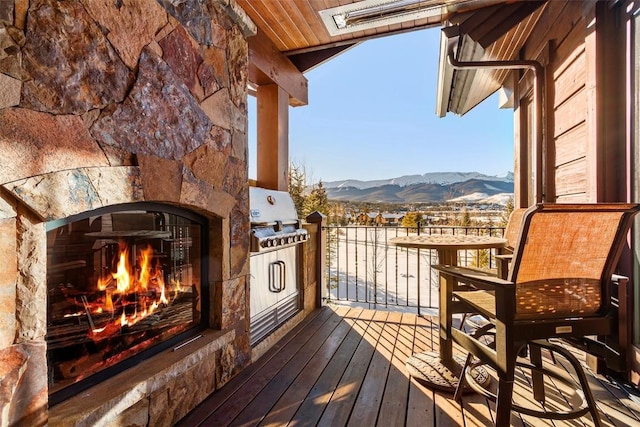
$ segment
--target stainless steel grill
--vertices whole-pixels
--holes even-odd
[[[250,343],[254,345],[276,329],[300,310],[301,306],[300,298],[301,252],[299,244],[309,239],[307,232],[301,225],[291,196],[286,192],[250,187],[251,245],[250,268],[251,273],[250,288]]]
[[[251,252],[258,252],[291,246],[306,241],[308,237],[307,231],[301,227],[301,222],[298,218],[294,203],[291,197],[287,192],[271,190],[255,187],[250,187]]]

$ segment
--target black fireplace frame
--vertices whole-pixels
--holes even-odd
[[[50,407],[60,403],[120,373],[125,371],[158,354],[172,348],[176,348],[198,337],[200,332],[209,328],[210,308],[210,284],[208,279],[209,265],[209,250],[208,219],[188,209],[167,204],[148,202],[135,202],[107,206],[84,212],[64,218],[47,222],[46,227],[47,232],[65,225],[94,216],[133,210],[142,210],[169,213],[191,220],[200,226],[200,240],[201,244],[200,259],[201,270],[200,275],[200,323],[168,339],[132,356],[57,391],[49,394],[48,398]],[[47,310],[49,306],[47,302]]]

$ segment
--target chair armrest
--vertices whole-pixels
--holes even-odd
[[[477,313],[486,319],[495,319],[496,315],[496,298],[493,292],[484,290],[477,290],[473,291],[454,292],[453,294],[460,303],[465,307],[470,308],[472,312]],[[470,310],[465,310],[466,312]]]
[[[451,277],[457,280],[478,288],[489,289],[494,289],[498,287],[506,288],[515,286],[512,282],[500,278],[490,274],[467,268],[441,265],[434,265],[431,267],[440,272],[442,275]]]
[[[508,277],[509,267],[512,261],[513,257],[513,253],[504,253],[502,254],[496,254],[495,257],[496,258],[498,275],[500,277],[503,279],[507,279]]]
[[[630,279],[628,277],[616,274],[612,274],[612,275],[611,279],[614,284],[619,284],[624,281],[625,282],[626,282]]]

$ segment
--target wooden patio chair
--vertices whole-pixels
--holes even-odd
[[[513,253],[517,244],[524,215],[528,208],[517,208],[512,211],[509,217],[503,236],[508,242],[506,247],[500,250],[500,253],[496,255],[498,276],[504,279],[508,278],[507,277],[510,263],[513,257]]]
[[[524,215],[528,208],[517,208],[512,211],[510,215],[504,231],[503,236],[507,241],[506,247],[500,249],[495,256],[497,267],[496,275],[501,278],[506,279],[508,274],[510,264],[513,257],[514,248],[516,247]],[[466,323],[473,328],[477,328],[483,325],[485,321],[479,319],[471,313],[466,313],[462,315],[460,323],[460,329],[464,328]],[[486,272],[486,269],[473,269],[482,272]]]
[[[580,363],[570,352],[548,339],[610,335],[617,326],[614,311],[610,309],[610,282],[634,215],[639,211],[640,205],[622,204],[539,204],[528,209],[524,215],[519,237],[507,279],[485,275],[459,267],[435,266],[442,276],[449,275],[465,286],[465,291],[453,293],[455,301],[453,313],[479,313],[489,321],[489,325],[470,334],[454,328],[450,331],[453,340],[480,360],[472,364],[469,356],[455,398],[460,399],[460,391],[466,382],[475,390],[496,401],[496,426],[508,426],[511,410],[545,419],[572,419],[591,413],[595,425],[600,425],[599,416]],[[541,348],[563,355],[576,371],[586,402],[579,408],[558,412],[544,411],[518,406],[512,403],[515,370],[517,365],[531,369],[534,383],[533,397],[544,405],[544,390],[542,375],[549,375],[571,383],[570,379],[558,377],[558,371],[542,364]],[[487,364],[495,369],[498,377],[497,393],[493,394],[476,384],[468,373],[475,365]],[[517,357],[529,353],[529,362]]]

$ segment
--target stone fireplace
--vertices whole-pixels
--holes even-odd
[[[0,425],[24,424],[29,425],[171,425],[250,362],[247,297],[249,234],[246,116],[248,50],[246,39],[256,28],[232,0],[30,0],[0,1],[0,260]],[[133,316],[153,304],[145,298],[170,290],[186,304],[178,310],[189,318],[174,336],[193,331],[183,342],[138,359],[120,373],[113,373],[63,399],[50,400],[50,393],[61,388],[52,378],[47,356],[54,317],[72,313],[70,301],[78,302],[82,321],[91,323],[93,333],[99,333],[98,319]],[[151,248],[152,258],[172,257],[174,235],[160,222],[169,219],[176,209],[181,217],[198,216],[202,245],[189,260],[159,267],[165,285],[155,282],[127,297],[108,295],[107,289],[86,291],[74,269],[85,269],[89,276],[106,277],[95,269],[109,270],[121,244],[116,235],[131,236],[127,231],[156,232],[153,239],[135,245]],[[83,252],[99,248],[92,256],[52,259],[59,248],[51,240],[68,238],[71,228],[80,231]],[[133,248],[131,274],[141,284],[140,251]],[[133,328],[131,320],[121,320],[117,327]],[[177,278],[188,277],[189,286],[179,285]]]
[[[46,337],[49,397],[49,404],[55,404],[127,368],[132,364],[164,349],[200,338],[199,332],[206,326],[202,311],[208,311],[209,293],[208,284],[201,279],[206,276],[205,229],[206,221],[190,212],[158,204],[137,203],[113,206],[92,211],[64,221],[49,221],[47,228],[47,333]]]

